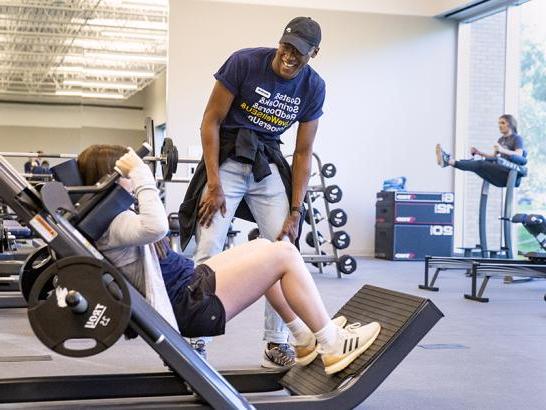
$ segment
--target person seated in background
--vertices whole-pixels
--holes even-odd
[[[25,163],[24,166],[24,173],[29,174],[33,173],[33,169],[41,165],[39,158],[33,157],[29,157]],[[43,151],[39,150],[35,152],[38,154],[43,154]]]
[[[45,160],[31,168],[31,173],[37,175],[47,175],[51,174],[50,166],[49,161]]]
[[[363,326],[356,322],[343,328],[346,321],[343,317],[330,320],[315,284],[297,248],[287,241],[254,240],[216,255],[196,267],[185,257],[166,248],[162,241],[168,230],[167,215],[158,194],[155,181],[150,169],[132,149],[111,145],[92,145],[78,156],[78,166],[85,184],[90,186],[117,167],[124,176],[118,183],[134,193],[138,201],[138,214],[129,209],[116,216],[105,233],[97,242],[97,246],[113,264],[121,270],[132,284],[149,299],[149,293],[157,278],[164,278],[162,283],[171,303],[175,320],[182,337],[223,335],[227,322],[264,295],[286,323],[291,332],[296,353],[296,364],[307,365],[320,353],[327,374],[332,374],[343,370],[367,349],[379,334],[381,327],[376,321]],[[165,318],[169,321],[169,313],[164,313]]]
[[[443,150],[440,144],[436,145],[435,152],[438,165],[442,167],[450,166],[465,171],[472,171],[482,178],[496,186],[501,187],[506,186],[509,171],[494,162],[486,160],[499,156],[523,166],[526,162],[526,154],[524,147],[523,138],[517,132],[517,122],[513,115],[508,114],[504,114],[499,117],[498,124],[501,136],[493,147],[493,153],[486,153],[479,150],[475,147],[471,147],[470,152],[474,159],[456,160],[449,154]]]

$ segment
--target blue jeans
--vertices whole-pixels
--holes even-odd
[[[226,204],[226,213],[223,217],[220,212],[215,215],[210,226],[205,228],[199,225],[196,230],[196,238],[197,246],[194,258],[196,264],[202,263],[212,256],[222,251],[230,223],[240,202],[244,198],[249,207],[259,228],[261,237],[274,241],[281,230],[284,222],[289,213],[289,204],[285,188],[276,165],[270,164],[272,174],[268,176],[258,183],[254,181],[254,177],[252,173],[252,165],[241,163],[228,158],[220,167],[220,179],[225,196]],[[264,340],[275,343],[286,343],[288,338],[288,330],[284,322],[266,300],[265,309]]]

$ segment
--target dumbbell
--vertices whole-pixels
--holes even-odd
[[[347,222],[347,215],[345,211],[341,208],[337,208],[333,210],[328,214],[328,220],[331,225],[335,227],[340,227],[344,226]],[[313,217],[315,224],[317,224],[325,219],[321,214],[319,210],[315,208],[312,208]],[[305,222],[310,225],[311,221],[310,211],[306,210],[304,217]]]
[[[248,241],[251,241],[258,238],[260,235],[259,229],[257,228],[255,228],[250,231],[249,230],[248,237]]]
[[[321,174],[326,178],[331,178],[335,176],[337,171],[337,170],[334,164],[330,163],[325,163],[321,168]]]
[[[334,262],[312,262],[311,264],[318,269],[320,269],[320,265],[324,266],[332,264]],[[327,255],[325,251],[320,251],[320,254],[323,255]]]
[[[345,274],[349,274],[353,273],[356,269],[357,265],[355,258],[351,256],[347,255],[344,255],[339,258],[337,262],[337,266],[339,270],[340,271]]]
[[[326,240],[322,234],[317,231],[317,234],[319,245],[326,243],[330,243],[337,249],[343,249],[347,248],[350,244],[350,238],[349,234],[343,231],[334,232],[333,237],[331,241]],[[305,239],[306,243],[311,247],[315,247],[315,243],[313,235],[313,232],[308,232]]]
[[[320,221],[324,220],[319,210],[315,208],[311,208],[311,211],[307,209],[306,209],[304,217],[304,221],[308,224],[310,225],[311,223],[311,212],[312,212],[313,213],[313,217],[315,224],[319,223]]]
[[[315,201],[315,200],[323,195],[326,201],[330,203],[335,203],[339,202],[342,198],[342,191],[340,187],[336,185],[331,185],[326,187],[325,187],[323,192],[312,192],[310,195],[311,201]]]
[[[337,208],[332,210],[331,210],[328,216],[328,220],[331,225],[337,228],[340,227],[344,226],[347,222],[347,216],[346,212],[342,209],[341,208]]]

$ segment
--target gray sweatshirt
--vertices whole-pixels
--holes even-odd
[[[157,255],[154,248],[153,243],[163,238],[168,232],[168,224],[166,212],[158,194],[155,181],[150,169],[147,165],[143,164],[130,172],[129,177],[133,184],[134,192],[139,204],[139,213],[129,210],[123,212],[116,216],[105,233],[97,242],[97,246],[112,263],[122,271],[130,282],[145,296],[147,300],[171,325],[177,329],[173,311],[165,288]]]

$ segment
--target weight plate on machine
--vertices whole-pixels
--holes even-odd
[[[344,226],[347,222],[347,216],[346,212],[342,209],[341,208],[337,208],[329,212],[328,220],[332,226],[336,227],[336,228]]]
[[[39,275],[49,267],[54,261],[54,259],[48,246],[45,245],[40,247],[28,256],[21,268],[19,274],[19,286],[24,299],[28,302],[31,289]],[[54,288],[51,283],[44,287],[45,294]]]
[[[357,265],[356,261],[352,256],[346,255],[342,255],[337,262],[337,266],[340,271],[345,274],[349,274],[353,273],[356,269]]]
[[[334,164],[330,163],[327,163],[322,166],[321,171],[322,175],[327,178],[331,178],[335,176],[337,171],[337,170]]]
[[[161,149],[161,156],[162,160],[161,162],[163,179],[166,181],[170,181],[177,169],[178,163],[178,151],[171,138],[166,137],[164,140]]]
[[[85,357],[97,354],[107,349],[115,343],[127,328],[131,315],[131,309],[129,289],[122,274],[107,261],[102,261],[89,257],[75,256],[61,259],[50,266],[39,276],[32,287],[29,298],[28,317],[34,333],[47,347],[60,354],[73,357]],[[44,295],[45,291],[52,281],[55,287]]]

